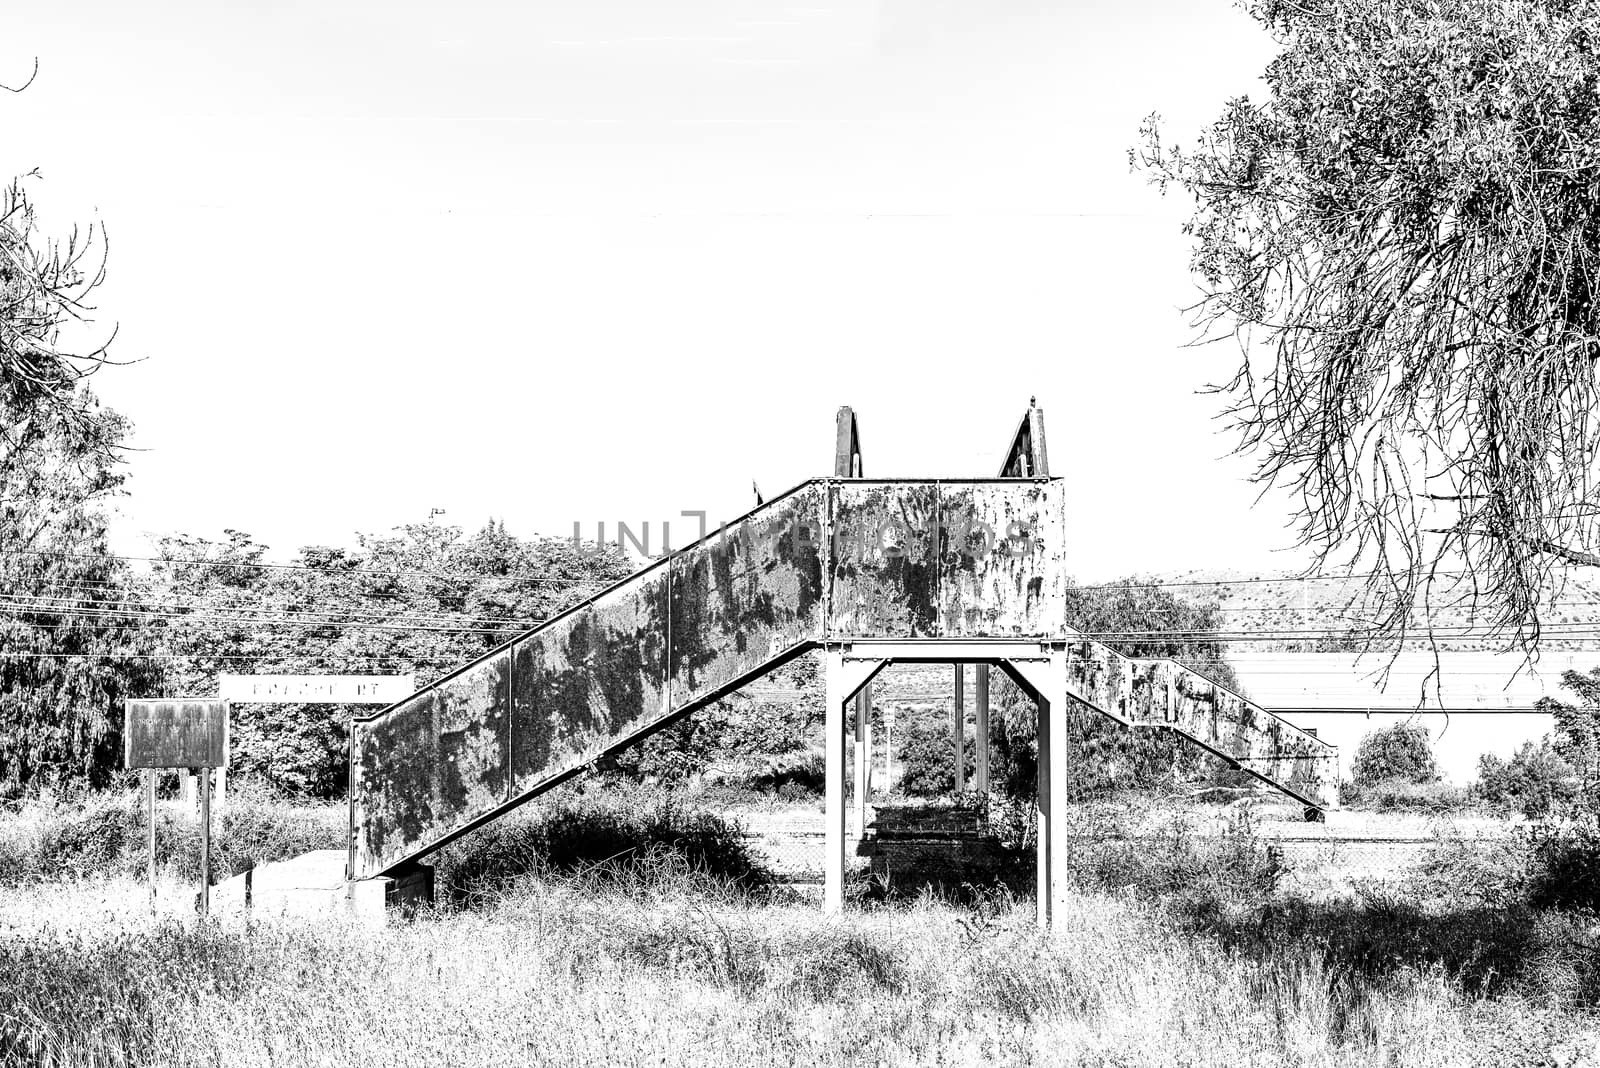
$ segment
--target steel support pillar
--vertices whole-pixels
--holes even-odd
[[[882,661],[845,660],[839,648],[831,647],[824,651],[825,667],[825,766],[824,875],[823,912],[831,915],[842,911],[846,848],[846,765],[845,754],[846,724],[845,707],[884,665]]]
[[[989,744],[990,722],[989,694],[990,664],[980,663],[975,666],[974,692],[975,704],[975,751],[974,788],[981,793],[987,793],[990,789]]]
[[[966,787],[965,776],[965,739],[964,735],[965,707],[964,681],[965,677],[965,663],[958,662],[953,665],[954,673],[954,692],[952,722],[954,761],[954,787],[957,794],[963,793]]]
[[[1068,703],[1065,653],[1057,651],[1046,661],[1014,661],[1007,664],[1014,677],[1033,693],[1037,706],[1038,773],[1036,790],[1037,840],[1037,916],[1040,927],[1049,927],[1065,906],[1066,871],[1064,866],[1067,794],[1066,785],[1067,749],[1066,714]]]
[[[870,683],[862,688],[855,698],[854,749],[854,835],[858,843],[865,837],[870,785],[871,753],[871,718]]]

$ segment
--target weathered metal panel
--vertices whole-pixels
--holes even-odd
[[[672,560],[672,667],[675,705],[729,684],[797,644],[821,638],[825,486],[811,484],[775,502]]]
[[[1099,711],[1130,725],[1138,717],[1141,708],[1149,707],[1148,685],[1135,689],[1136,675],[1133,662],[1100,643],[1088,641],[1070,642],[1067,647],[1067,689],[1070,694]]]
[[[1170,660],[1137,660],[1125,657],[1098,642],[1080,641],[1068,645],[1068,692],[1093,707],[1133,725],[1171,729],[1247,768],[1301,798],[1319,805],[1336,805],[1337,775],[1336,749],[1191,670]]]
[[[939,489],[939,633],[945,637],[1060,637],[1065,613],[1066,568],[1063,557],[1065,542],[1061,483],[1023,482],[1019,483],[941,483]]]
[[[130,699],[125,704],[124,745],[125,768],[216,768],[226,766],[227,756],[229,703],[225,700],[162,700]]]
[[[938,489],[935,483],[850,483],[832,484],[829,514],[831,550],[829,636],[846,638],[938,637]]]
[[[1165,663],[1172,699],[1166,714],[1167,723],[1189,737],[1303,797],[1319,803],[1333,803],[1336,784],[1335,750],[1328,744],[1190,670],[1169,661]]]
[[[509,654],[503,651],[431,686],[372,721],[355,721],[352,736],[356,775],[357,872],[372,874],[503,801],[509,780],[508,723]]]
[[[512,645],[511,796],[521,794],[544,780],[592,760],[610,744],[666,713],[668,569],[664,564],[636,576],[585,607],[555,621]]]

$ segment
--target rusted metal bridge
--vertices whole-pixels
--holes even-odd
[[[1075,701],[1135,729],[1174,730],[1319,812],[1336,804],[1337,754],[1323,741],[1173,661],[1130,659],[1075,632],[1066,618],[1065,495],[1062,480],[1049,477],[1041,410],[1029,406],[995,479],[870,479],[862,477],[857,422],[848,407],[839,412],[834,476],[805,482],[377,714],[354,720],[351,736],[349,879],[399,878],[443,845],[589,769],[600,756],[625,748],[799,655],[820,649],[825,663],[826,840],[824,909],[841,908],[846,844],[845,799],[847,710],[853,708],[859,738],[865,727],[865,688],[892,662],[977,663],[983,691],[990,666],[1002,670],[1037,700],[1038,903],[1041,923],[1048,923],[1064,883],[1058,859],[1066,800],[1066,714]]]

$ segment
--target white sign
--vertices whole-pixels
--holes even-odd
[[[410,696],[415,690],[413,675],[242,675],[222,674],[219,680],[221,698],[246,703],[391,704]]]

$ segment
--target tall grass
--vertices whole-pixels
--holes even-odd
[[[1600,943],[1589,916],[1536,909],[1515,895],[1496,904],[1428,889],[1375,888],[1349,901],[1297,901],[1277,885],[1283,867],[1242,820],[1221,836],[1197,836],[1181,825],[1131,842],[1085,834],[1072,859],[1077,884],[1050,935],[1035,929],[1032,902],[999,888],[977,891],[961,906],[929,893],[824,920],[813,906],[770,892],[730,824],[645,795],[594,794],[535,807],[442,858],[440,904],[376,933],[331,915],[319,921],[183,916],[183,895],[164,885],[165,911],[151,916],[135,878],[40,880],[0,887],[0,1065],[387,1065],[399,1060],[446,1064],[964,1064],[1360,1066],[1576,1063],[1599,1031]],[[54,816],[29,831],[40,856],[60,824]],[[1434,871],[1447,886],[1448,856]]]
[[[711,892],[692,871],[662,886],[599,886],[577,875],[530,880],[471,910],[440,909],[376,934],[340,923],[130,921],[112,930],[62,932],[40,927],[0,938],[0,1064],[100,1065],[105,1064],[237,1065],[527,1062],[557,1064],[946,1064],[1289,1065],[1470,1064],[1491,1035],[1500,1052],[1533,1063],[1579,1024],[1515,1001],[1477,998],[1436,968],[1405,967],[1356,983],[1306,947],[1264,958],[1202,938],[1118,895],[1074,894],[1054,938],[1034,929],[1029,903],[992,899],[980,914],[932,900],[825,921],[809,906],[753,904]]]
[[[43,798],[18,806],[0,823],[0,883],[32,879],[91,878],[147,872],[150,813],[140,792],[100,793],[74,804]],[[225,815],[213,814],[212,875],[217,880],[259,864],[291,857],[312,849],[344,847],[347,819],[345,806],[296,803],[249,784],[238,784],[230,796]],[[158,803],[156,811],[156,850],[159,869],[190,880],[198,879],[200,829],[197,817],[168,803]]]

